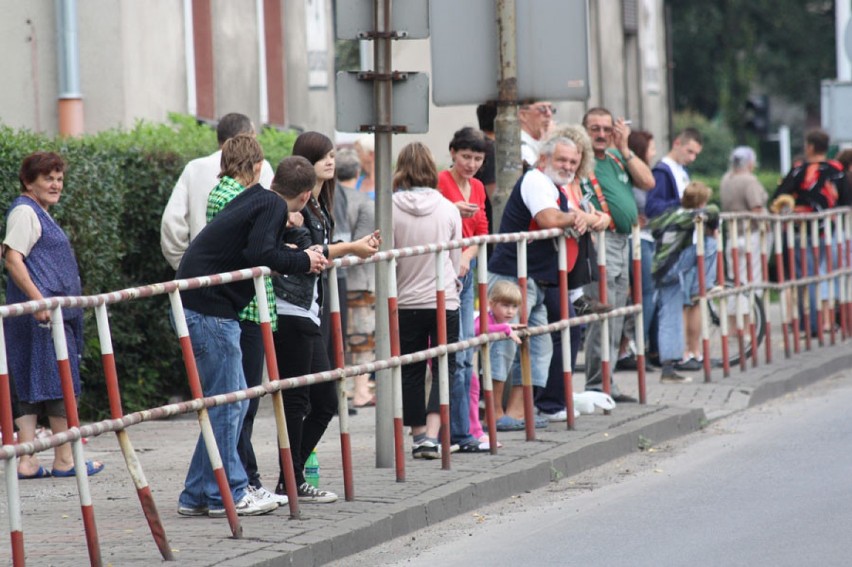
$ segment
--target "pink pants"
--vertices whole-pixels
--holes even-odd
[[[477,373],[473,372],[471,377],[470,386],[470,400],[469,409],[470,435],[479,440],[484,434],[479,415],[480,387],[480,382]]]

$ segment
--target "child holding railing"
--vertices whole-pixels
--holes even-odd
[[[517,344],[521,344],[521,340],[515,331],[520,325],[515,322],[522,300],[521,289],[515,284],[505,280],[499,280],[491,288],[488,295],[488,333],[503,332]],[[508,376],[509,366],[514,356],[514,348],[502,353],[491,350],[491,370],[494,383],[495,400],[497,405],[495,409],[497,417],[503,416],[502,405],[504,385]],[[479,441],[482,450],[490,450],[490,440],[483,430],[479,415],[480,383],[477,374],[473,373],[471,380],[469,413],[470,419],[470,434]],[[479,334],[480,318],[477,314],[474,325],[475,332]]]

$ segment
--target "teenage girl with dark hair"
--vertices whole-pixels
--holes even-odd
[[[323,316],[323,304],[327,289],[324,278],[309,274],[275,276],[273,281],[279,324],[274,340],[280,378],[288,378],[331,369],[327,353],[325,333],[330,333],[328,318]],[[304,157],[314,165],[316,182],[310,199],[302,211],[304,222],[302,227],[290,229],[285,237],[286,242],[304,248],[320,249],[329,261],[349,253],[365,258],[377,252],[381,241],[378,231],[352,242],[332,243],[334,223],[332,216],[335,184],[335,153],[332,140],[317,132],[305,132],[298,137],[293,147],[293,155]],[[304,471],[305,462],[317,445],[337,409],[336,386],[334,382],[324,382],[282,391],[289,439],[300,501],[327,503],[337,501],[337,495],[329,491],[320,490],[305,482]],[[286,494],[283,469],[276,490],[276,494]]]

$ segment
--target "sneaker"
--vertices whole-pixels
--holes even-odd
[[[563,409],[556,412],[549,413],[539,410],[536,411],[537,415],[541,416],[545,418],[550,422],[562,422],[567,421],[567,409]]]
[[[609,312],[613,310],[613,306],[601,302],[597,299],[586,295],[583,295],[573,302],[574,309],[577,316],[582,316],[592,314],[600,314]]]
[[[675,370],[684,371],[697,371],[703,369],[703,363],[694,357],[689,357],[688,359],[675,363],[674,366]]]
[[[271,500],[259,501],[252,492],[246,491],[245,495],[236,503],[236,510],[238,515],[243,516],[249,516],[262,515],[271,512],[277,508],[278,504]],[[216,518],[221,518],[226,516],[226,511],[224,507],[222,508],[211,508],[208,512],[209,517]]]
[[[208,514],[208,507],[204,506],[193,507],[181,505],[179,504],[178,510],[178,514],[184,516],[196,517],[199,516],[204,516]]]
[[[313,486],[306,482],[303,482],[298,488],[298,499],[303,502],[326,503],[331,503],[338,500],[338,495],[332,492],[321,490]]]
[[[413,446],[412,453],[413,458],[418,459],[436,459],[440,457],[439,445],[429,440],[425,440]]]
[[[694,380],[690,377],[680,375],[673,371],[668,373],[664,372],[661,376],[660,381],[661,383],[676,384],[683,384],[690,383]]]
[[[273,501],[276,505],[281,507],[285,506],[290,502],[286,494],[281,494],[281,495],[272,493],[262,486],[257,488],[250,485],[246,488],[254,497],[258,502]]]

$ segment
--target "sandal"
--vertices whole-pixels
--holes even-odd
[[[519,431],[525,429],[524,420],[514,418],[508,415],[502,415],[496,422],[496,427],[497,431]]]

